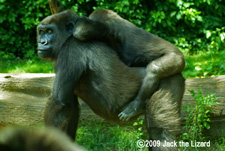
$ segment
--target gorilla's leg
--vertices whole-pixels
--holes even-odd
[[[145,100],[150,98],[152,95],[158,88],[162,80],[168,77],[179,73],[183,70],[184,66],[183,64],[184,60],[183,56],[181,52],[180,52],[176,54],[174,53],[168,53],[157,59],[156,59],[147,65],[146,70],[146,75],[144,79],[143,80],[142,85],[135,99],[128,104],[125,108],[119,115],[120,119],[125,121],[138,114],[143,111],[143,106],[145,106]]]
[[[50,99],[47,105],[47,107],[45,113],[45,118],[44,116],[45,124],[47,125],[56,127],[66,132],[72,139],[73,140],[75,140],[77,127],[78,126],[79,114],[80,112],[79,103],[75,96],[74,99],[74,100],[67,104],[61,104],[60,102],[54,101],[52,100],[54,99]]]
[[[159,140],[160,142],[160,147],[156,148],[157,147],[150,148],[150,150],[157,151],[157,150],[164,151],[172,150],[177,150],[177,148],[175,147],[163,147],[165,141],[169,142],[173,142],[176,141],[176,137],[180,132],[180,114],[181,102],[183,95],[185,87],[184,86],[184,80],[181,74],[177,74],[177,75],[169,77],[163,80],[160,84],[159,88],[146,103],[146,121],[149,134],[150,138],[150,140]]]

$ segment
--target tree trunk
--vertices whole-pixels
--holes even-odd
[[[43,114],[45,109],[45,105],[47,101],[51,91],[52,83],[54,78],[54,74],[0,74],[0,125],[10,125],[8,124],[27,126],[39,124],[43,124]],[[196,79],[186,79],[186,90],[183,98],[182,105],[182,110],[185,105],[190,105],[195,106],[195,101],[192,97],[188,90],[192,89],[196,91],[201,88],[203,94],[215,93],[218,98],[219,96],[219,103],[211,107],[214,112],[211,118],[211,130],[207,131],[207,135],[218,136],[225,136],[223,132],[225,125],[225,75],[215,77]],[[94,114],[88,106],[80,100],[81,108],[81,120],[83,121],[100,120],[101,118]],[[182,123],[185,124],[185,115],[188,113],[182,112]]]

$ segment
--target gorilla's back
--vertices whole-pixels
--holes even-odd
[[[122,110],[124,106],[128,104],[128,102],[132,101],[137,94],[141,84],[142,80],[145,75],[145,68],[132,68],[128,67],[121,61],[119,59],[116,53],[107,46],[104,43],[94,42],[90,44],[88,51],[87,49],[83,51],[88,58],[88,66],[86,70],[81,77],[76,86],[75,90],[75,94],[90,106],[90,107],[95,113],[108,120],[115,121],[119,120],[118,115]],[[97,49],[97,47],[102,47],[102,49]]]

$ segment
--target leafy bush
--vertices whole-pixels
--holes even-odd
[[[185,107],[187,112],[188,112],[185,126],[184,127],[185,131],[186,130],[185,134],[184,132],[182,138],[184,140],[196,142],[194,141],[204,141],[205,139],[203,135],[203,130],[206,129],[210,129],[210,127],[209,123],[211,122],[210,117],[211,113],[213,113],[213,111],[208,107],[210,107],[216,103],[217,103],[217,99],[214,94],[209,94],[206,96],[202,95],[201,90],[199,89],[197,94],[194,90],[189,90],[196,102],[195,106],[187,106]]]
[[[215,52],[224,49],[225,43],[224,44],[225,34],[225,6],[222,0],[166,0],[168,1],[160,0],[119,0],[121,1],[113,0],[77,0],[76,2],[69,0],[59,0],[66,8],[70,8],[77,12],[80,15],[88,15],[94,10],[100,8],[104,8],[113,10],[136,25],[162,37],[172,42],[182,49],[186,49],[191,53],[201,50],[205,50]],[[31,58],[35,55],[36,45],[36,26],[42,19],[50,14],[48,3],[46,0],[25,0],[21,1],[5,0],[0,0],[0,9],[1,13],[0,20],[0,56],[6,59]]]
[[[133,127],[134,125],[136,127],[138,132],[137,135],[137,139],[141,139],[143,135],[143,123],[145,122],[138,117],[137,121],[133,123]]]
[[[27,59],[28,58],[32,58],[35,56],[36,46],[36,27],[43,18],[50,15],[50,10],[48,5],[48,1],[44,0],[25,0],[21,1],[7,0],[0,0],[0,9],[1,13],[0,20],[0,54],[1,58],[6,59],[11,59],[11,60],[23,58]],[[68,4],[72,5],[71,3]]]
[[[40,19],[44,17],[45,16],[50,14],[49,11],[44,10],[47,6],[47,1],[41,0],[37,1],[31,0],[30,1],[26,0],[22,1],[4,0],[0,0],[0,9],[1,13],[0,20],[0,29],[1,37],[0,35],[1,41],[0,50],[1,50],[0,54],[3,58],[4,59],[8,59],[25,58],[29,58],[33,56],[35,51],[36,45],[36,37],[35,26],[39,23]]]

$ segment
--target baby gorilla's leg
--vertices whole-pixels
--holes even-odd
[[[135,100],[131,102],[130,102],[125,108],[118,116],[120,120],[124,121],[128,121],[130,118],[142,113],[145,109],[145,102],[141,100]]]

